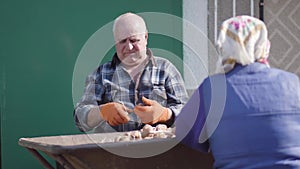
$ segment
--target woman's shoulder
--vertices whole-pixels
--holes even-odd
[[[282,69],[274,68],[270,68],[269,74],[274,76],[275,74],[278,78],[283,79],[290,79],[299,80],[298,74],[297,76],[296,74]]]

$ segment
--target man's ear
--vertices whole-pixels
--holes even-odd
[[[145,33],[145,38],[146,44],[147,46],[148,40],[148,32]]]

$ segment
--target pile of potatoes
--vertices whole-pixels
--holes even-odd
[[[138,130],[127,132],[122,136],[117,137],[115,140],[115,142],[129,141],[136,140],[148,139],[159,138],[171,138],[175,137],[175,128],[169,128],[165,125],[164,124],[160,124],[155,127],[153,127],[150,125],[146,124],[141,130]]]

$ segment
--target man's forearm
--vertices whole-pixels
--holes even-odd
[[[78,128],[82,131],[87,131],[91,130],[99,124],[100,124],[101,120],[100,115],[99,106],[95,105],[83,105],[76,107],[74,115],[75,121]]]
[[[92,128],[96,127],[102,120],[100,116],[100,107],[98,106],[94,106],[96,107],[91,108],[89,112],[88,111],[87,120],[87,125]]]

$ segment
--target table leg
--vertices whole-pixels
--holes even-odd
[[[36,149],[26,148],[29,152],[33,154],[33,156],[37,158],[40,163],[47,169],[56,169],[41,155],[38,151],[34,150]]]
[[[75,168],[72,164],[68,162],[69,161],[65,159],[62,155],[48,154],[46,154],[57,161],[60,165],[59,167],[61,168],[68,169],[75,169]]]

